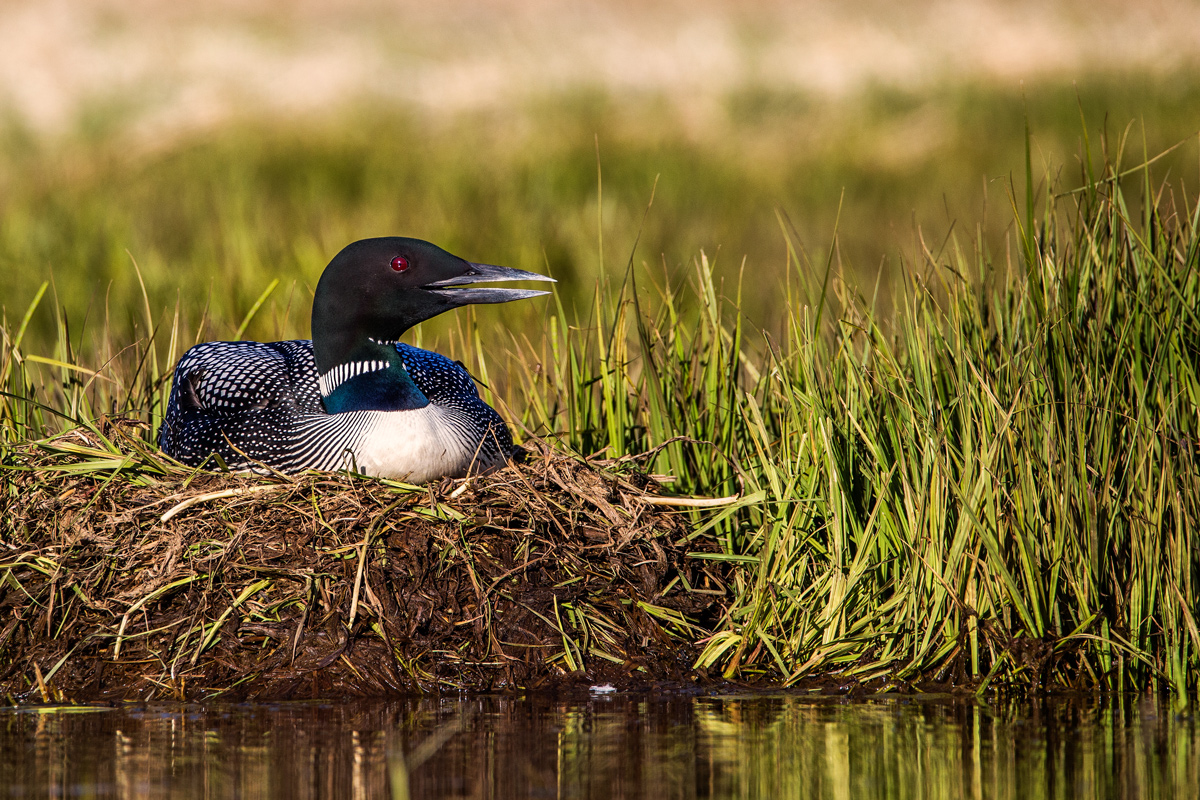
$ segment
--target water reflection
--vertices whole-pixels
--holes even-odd
[[[572,701],[533,697],[430,698],[384,703],[193,706],[133,706],[96,710],[0,710],[0,797],[195,797],[508,798],[877,797],[885,798],[1200,797],[1200,737],[1195,720],[1151,700],[1123,698],[1102,702],[1051,701],[998,707],[951,700],[888,698],[852,703],[790,695],[746,696],[612,695]]]

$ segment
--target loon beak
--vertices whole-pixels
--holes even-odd
[[[538,281],[557,282],[552,278],[536,273],[506,267],[468,262],[468,271],[455,277],[426,284],[421,288],[461,304],[500,303],[546,295],[547,291],[499,288],[461,288],[465,285],[477,283],[519,281]]]

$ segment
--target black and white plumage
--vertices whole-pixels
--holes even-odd
[[[420,240],[390,238],[360,241],[344,249],[327,268],[314,296],[313,339],[276,342],[211,342],[193,346],[178,363],[159,440],[161,449],[184,463],[197,466],[216,453],[231,469],[256,469],[263,465],[285,472],[349,468],[368,474],[419,482],[488,470],[506,463],[513,451],[512,439],[501,417],[481,399],[467,370],[443,356],[395,341],[415,323],[465,303],[501,302],[544,294],[528,290],[461,287],[465,284],[504,280],[550,280],[538,274],[467,262]]]
[[[311,340],[276,342],[209,342],[191,348],[180,361],[159,440],[162,449],[185,463],[198,464],[214,452],[232,469],[251,469],[263,463],[281,471],[352,469],[419,482],[463,472],[464,464],[482,472],[503,464],[512,453],[512,437],[498,414],[480,399],[468,372],[442,355],[399,343],[394,345],[404,368],[430,403],[423,408],[398,411],[360,410],[330,414],[325,410],[313,353]],[[420,466],[403,473],[388,466],[409,461]],[[334,390],[340,382],[326,381]],[[358,373],[342,370],[349,378]]]

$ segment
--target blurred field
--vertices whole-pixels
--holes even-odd
[[[128,3],[77,1],[0,6],[0,96],[8,110],[0,147],[0,297],[9,317],[20,315],[46,276],[82,350],[97,323],[134,336],[131,310],[143,305],[132,262],[138,262],[154,311],[179,308],[190,337],[229,337],[273,279],[281,282],[245,333],[252,337],[306,335],[309,292],[327,259],[350,240],[380,234],[419,235],[473,259],[555,273],[567,303],[586,303],[601,262],[617,272],[630,260],[657,276],[686,274],[701,249],[717,262],[718,275],[748,270],[743,307],[756,325],[775,327],[787,259],[779,215],[786,216],[815,263],[824,263],[837,232],[837,262],[868,288],[881,276],[883,304],[900,254],[937,249],[953,226],[1002,253],[1011,216],[1010,187],[1020,196],[1026,114],[1034,135],[1034,161],[1078,184],[1077,155],[1084,123],[1096,147],[1125,148],[1127,165],[1193,136],[1200,127],[1200,72],[1193,54],[1200,14],[1190,3],[1127,4],[912,3],[624,3],[454,2],[432,11],[417,3],[219,3],[194,11],[156,0]],[[33,318],[25,345],[34,353],[58,338],[50,303]],[[1166,174],[1195,176],[1197,147],[1191,142],[1160,164]],[[541,312],[531,305],[482,312],[518,329]]]
[[[111,316],[115,331],[127,330],[132,309],[142,319],[136,260],[156,312],[179,306],[189,336],[231,337],[256,299],[277,277],[281,283],[245,333],[253,338],[306,335],[310,289],[327,260],[349,240],[396,233],[430,239],[465,257],[555,274],[566,303],[586,303],[603,254],[608,270],[623,271],[637,240],[634,264],[654,276],[687,274],[701,249],[716,260],[719,275],[748,271],[744,308],[754,323],[772,328],[784,311],[777,300],[788,269],[779,214],[786,215],[815,263],[823,263],[837,231],[837,262],[869,289],[881,271],[884,297],[901,253],[920,254],[919,226],[926,246],[936,252],[953,224],[968,239],[979,235],[1002,258],[1012,211],[1010,189],[1022,198],[1025,113],[1034,134],[1034,162],[1062,175],[1061,186],[1077,185],[1083,114],[1095,149],[1124,150],[1127,166],[1184,141],[1159,167],[1194,187],[1200,83],[1183,73],[1165,77],[1092,78],[1075,87],[1053,84],[1004,88],[944,85],[917,92],[876,88],[848,100],[817,100],[802,94],[748,88],[728,94],[720,123],[695,133],[664,98],[621,99],[580,91],[528,104],[517,113],[480,110],[443,119],[415,109],[355,107],[302,127],[248,119],[179,138],[155,150],[128,150],[118,136],[49,143],[11,131],[5,145],[0,238],[0,288],[9,317],[19,314],[48,276],[80,347],[87,349],[85,330]],[[56,338],[53,305],[48,302],[34,319],[26,343],[32,353]],[[529,304],[483,312],[513,327],[543,309]]]
[[[584,87],[615,94],[665,94],[698,128],[713,119],[726,93],[751,84],[842,98],[873,84],[913,89],[943,81],[1017,83],[1045,78],[1078,79],[1092,73],[1168,72],[1197,63],[1200,11],[1191,0],[905,0],[896,3],[877,0],[574,0],[447,0],[434,4],[411,0],[220,0],[194,5],[161,0],[5,0],[0,6],[0,97],[13,114],[43,133],[67,131],[86,117],[88,125],[133,128],[143,141],[157,141],[174,131],[206,127],[240,113],[301,116],[325,113],[348,101],[412,104],[441,113],[484,108],[511,109],[524,99]]]

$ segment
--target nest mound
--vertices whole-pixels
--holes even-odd
[[[490,690],[582,681],[622,684],[694,680],[695,642],[719,621],[727,594],[719,562],[697,557],[718,547],[699,539],[651,479],[623,463],[576,460],[536,442],[527,461],[486,476],[419,487],[343,474],[310,474],[294,478],[218,474],[179,469],[129,434],[78,430],[61,438],[10,450],[4,456],[0,568],[0,692],[11,700],[196,699],[218,697],[259,700],[341,696],[374,696],[443,689]]]

